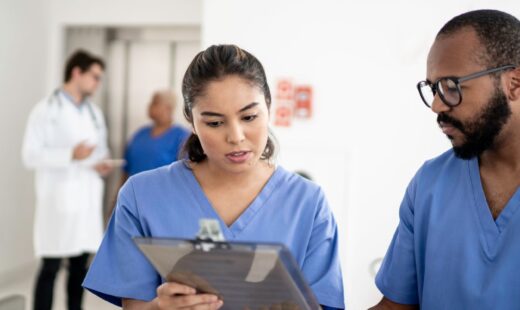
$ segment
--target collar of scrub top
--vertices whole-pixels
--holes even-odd
[[[90,117],[96,128],[96,129],[100,129],[100,127],[97,119],[92,107],[90,103],[85,99],[81,102],[78,104],[75,102],[73,97],[68,93],[64,90],[60,88],[58,88],[53,92],[53,96],[57,101],[59,106],[61,107],[63,103],[62,102],[60,95],[62,95],[69,101],[76,106],[76,108],[80,109],[84,107],[86,107],[89,113]]]

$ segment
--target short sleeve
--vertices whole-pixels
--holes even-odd
[[[304,262],[302,266],[302,271],[320,304],[325,306],[337,308],[344,308],[344,294],[342,276],[340,264],[338,244],[338,230],[335,220],[322,191],[318,191],[317,203],[318,205],[311,236],[308,246]]]
[[[414,211],[411,197],[413,197],[414,187],[414,181],[412,181],[408,188],[401,204],[399,213],[400,217],[400,222],[394,235],[380,269],[376,277],[376,284],[378,288],[385,297],[397,303],[406,304],[419,304],[417,277],[415,260],[414,241]]]
[[[87,289],[98,296],[116,305],[121,307],[122,298],[126,298],[149,301],[156,297],[156,288],[162,282],[159,275],[131,239],[136,236],[144,236],[134,195],[132,178],[122,188],[119,194],[116,207],[101,245],[89,269],[83,285]]]

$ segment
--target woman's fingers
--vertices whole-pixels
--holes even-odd
[[[218,302],[218,297],[214,295],[204,294],[198,294],[196,295],[192,295],[178,296],[172,297],[170,301],[172,306],[180,308],[188,308],[198,306],[207,306],[210,304]],[[200,308],[203,309],[214,309],[212,308]]]
[[[223,304],[223,302],[222,300],[218,300],[218,301],[212,303],[204,304],[200,304],[195,306],[184,308],[182,309],[199,310],[215,310],[221,308]]]
[[[157,303],[160,309],[181,309],[208,310],[218,309],[224,304],[216,295],[208,294],[196,294],[196,290],[194,288],[175,282],[165,282],[157,288]]]
[[[157,289],[157,296],[170,296],[179,294],[182,295],[192,295],[196,294],[196,290],[193,288],[179,283],[173,282],[167,282],[160,285]]]

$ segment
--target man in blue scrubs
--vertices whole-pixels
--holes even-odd
[[[170,164],[178,159],[179,152],[183,144],[189,135],[189,131],[181,126],[173,124],[173,114],[175,103],[174,95],[168,91],[155,92],[149,107],[149,117],[154,123],[143,127],[136,132],[128,144],[125,153],[126,164],[124,168],[125,175],[124,180],[128,177],[137,173]]]
[[[520,189],[520,77],[520,21],[509,14],[492,10],[480,10],[466,13],[452,19],[439,32],[430,50],[427,62],[427,79],[417,84],[422,101],[437,114],[437,123],[453,145],[453,149],[425,163],[416,174],[409,185],[400,208],[400,222],[376,279],[376,284],[385,297],[374,309],[520,309]]]

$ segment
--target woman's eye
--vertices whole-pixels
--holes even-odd
[[[206,122],[206,125],[210,127],[217,127],[221,125],[223,123],[220,121],[216,121],[212,122]]]
[[[243,119],[244,120],[248,122],[252,121],[257,118],[257,115],[247,115],[249,116],[244,116]]]

